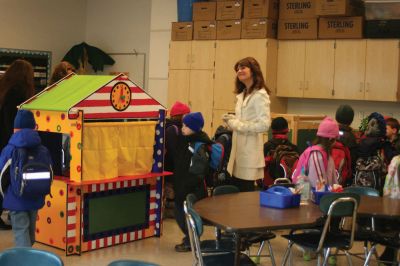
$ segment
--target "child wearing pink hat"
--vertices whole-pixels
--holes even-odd
[[[298,164],[292,178],[293,183],[297,183],[298,177],[302,174],[307,175],[311,187],[315,187],[319,184],[333,185],[338,183],[335,172],[335,167],[331,152],[332,147],[339,136],[339,126],[332,118],[326,117],[320,124],[318,128],[316,141],[314,141],[314,145],[306,149],[301,156]],[[300,159],[306,155],[307,159],[303,165],[302,164]]]

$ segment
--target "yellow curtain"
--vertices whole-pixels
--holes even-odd
[[[155,131],[156,121],[147,121],[145,122],[116,122],[84,123],[83,139],[82,164],[82,181],[107,179],[121,176],[125,176],[150,173],[153,159],[153,148],[155,136]]]

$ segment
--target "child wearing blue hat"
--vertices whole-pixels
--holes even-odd
[[[35,236],[36,222],[38,209],[41,209],[45,203],[45,196],[34,198],[27,198],[15,194],[14,184],[12,181],[4,192],[4,198],[3,205],[4,209],[10,210],[11,223],[15,241],[15,245],[18,247],[31,247],[35,241]],[[10,164],[13,152],[19,148],[33,149],[41,145],[41,139],[37,131],[35,130],[36,124],[33,114],[27,110],[19,110],[14,120],[14,132],[7,145],[2,151],[0,157],[0,167],[3,173]]]
[[[187,195],[191,193],[195,194],[198,200],[206,196],[206,189],[204,179],[209,169],[209,158],[207,145],[212,144],[212,142],[206,133],[202,131],[204,124],[204,119],[200,111],[187,114],[183,117],[182,136],[178,141],[176,153],[174,157],[174,172],[175,210],[175,218],[180,228],[185,235],[182,241],[182,243],[175,246],[175,250],[178,252],[185,252],[190,251],[190,243],[188,235],[183,207],[183,203]],[[205,143],[195,151],[194,147],[196,142],[200,142]]]

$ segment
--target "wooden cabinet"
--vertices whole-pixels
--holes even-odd
[[[189,99],[190,77],[190,70],[176,70],[170,69],[168,75],[169,75],[168,82],[168,108],[171,108],[175,101],[179,101],[185,103],[189,103]]]
[[[303,97],[304,77],[305,51],[305,41],[279,41],[278,46],[278,53],[277,76],[277,95],[284,97]]]
[[[234,93],[235,81],[236,73],[234,69],[235,63],[243,57],[241,52],[242,46],[241,40],[218,40],[216,43],[216,52],[214,90],[214,109],[234,109],[236,99]]]
[[[204,118],[205,122],[203,130],[209,134],[213,133],[212,128],[212,124],[213,90],[213,70],[190,70],[189,100],[188,102],[192,111],[200,111]]]
[[[316,41],[314,40],[312,41],[306,41],[305,50],[304,80],[304,97],[309,98],[330,98],[332,94],[333,90],[334,64],[334,48],[335,42],[331,40],[320,40]]]
[[[348,40],[336,41],[335,60],[334,91],[334,99],[349,99],[379,101],[398,101],[399,77],[399,62],[400,58],[399,51],[399,40]]]
[[[170,46],[169,69],[214,69],[215,53],[215,41],[176,41],[174,42],[170,42]]]
[[[344,99],[355,100],[364,99],[364,82],[365,78],[366,48],[366,40],[336,40],[335,59],[334,82],[334,92],[332,98],[337,99]]]
[[[334,58],[334,41],[329,40],[325,41],[280,41],[278,45],[278,57],[277,80],[277,96],[288,97],[326,98],[332,94],[333,88]]]
[[[359,39],[361,40],[340,40],[280,41],[278,45],[278,56],[277,95],[285,97],[361,100],[382,101],[398,101],[399,79],[400,68],[399,40]]]
[[[384,101],[398,101],[399,79],[399,62],[400,58],[399,51],[400,40],[372,40],[368,39],[366,43],[366,57],[365,80],[365,100]]]

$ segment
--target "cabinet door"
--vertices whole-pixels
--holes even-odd
[[[305,56],[305,41],[278,41],[278,56],[277,79],[277,96],[286,97],[303,97],[304,72]]]
[[[397,101],[397,94],[399,86],[399,40],[371,40],[367,39],[366,64],[365,89],[365,100],[386,101]]]
[[[364,88],[365,70],[366,40],[336,40],[335,59],[334,82],[334,90],[333,99],[343,99],[364,100]]]
[[[180,101],[180,102],[188,104],[189,102],[189,88],[190,82],[189,84],[190,76],[190,70],[169,70],[168,87],[168,108],[170,109],[175,101]]]
[[[334,66],[334,40],[313,40],[311,41],[306,41],[305,64],[305,70],[304,97],[311,98],[331,98],[333,90]]]
[[[169,69],[190,69],[191,61],[191,53],[192,41],[172,41],[170,42],[169,51]]]
[[[211,133],[212,116],[213,102],[213,70],[191,70],[190,73],[189,100],[189,104],[192,112],[201,112],[204,118],[205,122],[203,130],[210,135]]]
[[[215,55],[215,41],[192,41],[191,67],[191,69],[214,69]]]
[[[214,83],[214,109],[222,109],[231,110],[235,108],[236,97],[234,94],[234,92],[236,73],[234,69],[234,66],[237,61],[243,58],[241,51],[241,41],[233,40],[220,40],[216,42],[215,78]]]

